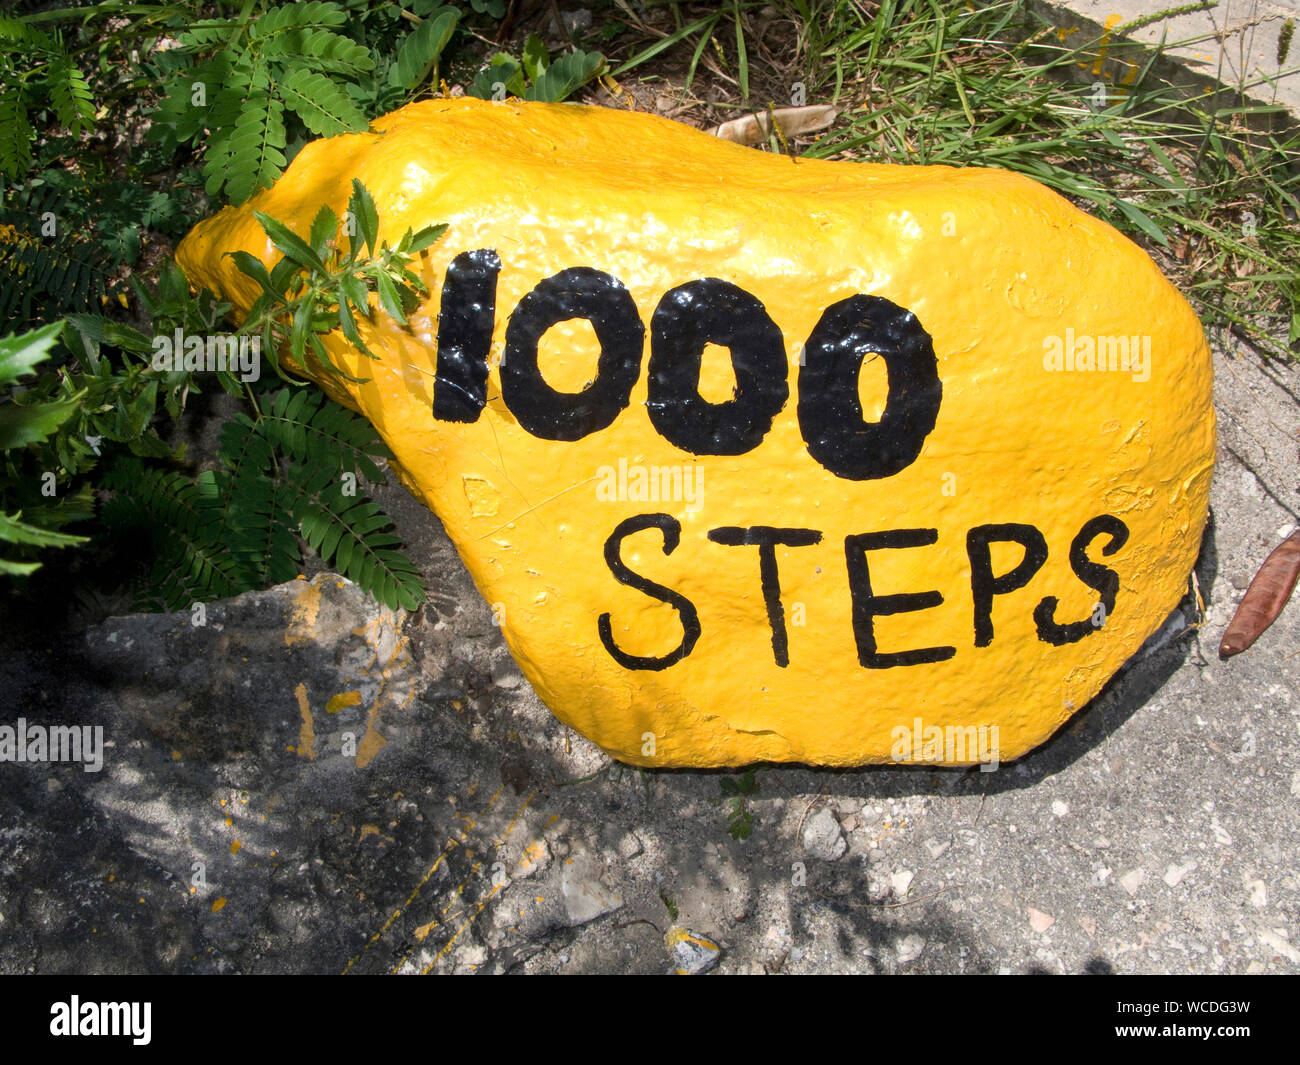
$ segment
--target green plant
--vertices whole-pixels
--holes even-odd
[[[70,504],[42,491],[18,489],[35,484],[31,479],[17,481],[15,459],[21,450],[49,439],[73,414],[82,396],[54,400],[34,399],[19,391],[18,379],[36,375],[36,367],[50,358],[62,326],[57,323],[21,335],[0,338],[0,470],[4,475],[0,482],[0,544],[27,554],[40,548],[65,547],[86,542],[86,538],[58,532],[58,527],[84,515],[84,502]],[[37,560],[0,557],[0,575],[29,575],[41,566]],[[9,506],[21,503],[19,508],[9,513]]]
[[[389,607],[414,609],[426,595],[418,571],[402,553],[386,513],[356,490],[360,482],[384,483],[376,459],[392,457],[368,422],[311,390],[282,389],[259,397],[254,417],[241,413],[223,426],[219,454],[220,468],[191,478],[179,472],[147,466],[131,456],[117,459],[102,482],[115,493],[103,516],[115,535],[145,536],[153,548],[150,575],[136,605],[181,609],[195,602],[233,595],[292,579],[300,569],[296,530],[319,556]]]
[[[745,841],[751,836],[753,828],[753,818],[747,806],[747,799],[759,793],[759,786],[755,776],[755,769],[751,767],[740,777],[723,777],[720,781],[721,794],[727,808],[728,826],[729,834],[738,841]]]
[[[378,241],[378,214],[368,190],[355,178],[347,212],[348,252],[340,248],[340,220],[328,206],[320,209],[305,241],[280,222],[258,211],[255,215],[282,258],[270,269],[244,250],[231,253],[238,267],[263,288],[236,335],[256,337],[276,372],[295,388],[256,398],[246,383],[254,414],[238,414],[223,427],[219,468],[190,479],[174,471],[149,470],[133,460],[119,460],[104,481],[117,494],[107,516],[118,529],[143,530],[153,543],[153,565],[145,598],[174,610],[190,602],[230,595],[292,578],[301,564],[295,529],[319,556],[388,606],[413,609],[426,595],[418,572],[402,553],[384,511],[356,491],[359,481],[383,483],[375,459],[392,457],[368,422],[286,375],[278,354],[286,348],[300,367],[309,357],[351,380],[331,362],[319,336],[337,329],[370,358],[375,358],[357,331],[356,316],[371,317],[370,293],[375,293],[379,309],[403,324],[425,286],[407,267],[411,257],[438,240],[446,226],[406,232],[394,248]],[[208,330],[229,307],[213,304],[207,293],[199,295]],[[239,392],[233,375],[224,369],[217,375],[229,392]]]
[[[257,282],[263,291],[251,308],[240,332],[261,334],[264,352],[270,354],[276,371],[283,376],[276,353],[286,341],[295,360],[302,365],[309,351],[319,363],[349,380],[360,381],[334,366],[318,336],[339,328],[347,340],[372,359],[377,359],[357,330],[356,316],[371,317],[370,293],[375,292],[380,309],[403,325],[407,324],[406,314],[427,290],[423,282],[406,267],[411,257],[437,241],[448,227],[439,224],[413,233],[409,228],[392,249],[385,242],[378,247],[378,215],[372,198],[360,181],[354,178],[347,211],[349,250],[345,255],[338,245],[340,218],[327,206],[322,206],[313,221],[307,242],[283,224],[259,211],[255,216],[283,258],[268,271],[262,262],[243,250],[231,253],[238,267]],[[364,244],[368,256],[359,256]]]
[[[247,253],[234,252],[236,263],[264,289],[230,343],[257,344],[278,374],[296,387],[274,391],[236,376],[234,367],[216,369],[213,377],[228,393],[249,401],[248,413],[237,413],[222,429],[217,468],[193,475],[180,467],[184,455],[165,441],[159,430],[180,417],[190,393],[201,390],[197,371],[157,358],[159,337],[210,338],[231,308],[204,290],[194,296],[180,267],[166,263],[154,288],[135,283],[135,293],[153,336],[100,314],[79,313],[0,349],[0,388],[48,357],[54,368],[0,407],[0,439],[6,462],[0,485],[1,538],[33,548],[71,543],[48,534],[57,524],[92,517],[94,489],[111,493],[99,514],[104,531],[119,544],[145,546],[146,576],[136,595],[136,607],[173,609],[291,579],[301,567],[298,533],[310,549],[388,606],[414,608],[425,596],[419,573],[401,552],[387,515],[359,490],[365,483],[383,483],[377,460],[391,457],[370,424],[284,372],[282,350],[299,365],[312,358],[330,366],[319,336],[338,328],[373,359],[357,330],[356,319],[382,312],[402,322],[425,286],[408,268],[411,257],[437,240],[445,226],[405,233],[394,248],[378,241],[378,214],[366,188],[354,181],[345,227],[328,207],[319,212],[307,241],[270,216],[257,216],[282,257],[270,270]],[[60,490],[57,504],[33,490],[48,473]],[[342,250],[341,227],[350,238]]]
[[[60,32],[49,33],[18,19],[0,16],[0,175],[16,180],[27,173],[32,157],[31,146],[37,135],[32,121],[33,113],[46,110],[75,136],[94,123],[95,107],[90,87],[84,75],[65,47]]]
[[[500,51],[493,55],[488,66],[477,74],[468,90],[469,94],[482,99],[503,99],[508,94],[527,100],[554,102],[562,101],[597,76],[605,67],[604,57],[598,53],[577,50],[552,59],[541,38],[534,34],[527,38],[520,61]]]
[[[666,893],[665,889],[661,886],[658,890],[658,896],[668,912],[671,921],[676,922],[679,917],[679,911],[674,899]]]
[[[353,22],[342,5],[321,0],[279,5],[247,0],[237,16],[194,20],[178,33],[179,47],[155,56],[164,95],[154,115],[151,135],[169,144],[202,143],[207,192],[223,192],[236,204],[274,181],[283,170],[292,132],[290,116],[317,137],[366,130],[374,106],[424,86],[461,17],[454,6],[414,3],[416,12],[406,12],[415,25],[392,57],[377,53],[351,36]]]
[[[285,166],[285,111],[293,112],[310,131],[321,136],[366,129],[366,120],[340,84],[370,72],[375,64],[369,50],[335,31],[346,22],[346,14],[335,4],[316,1],[272,7],[255,14],[250,0],[235,17],[196,20],[178,34],[179,46],[159,57],[159,64],[170,69],[150,135],[171,137],[177,143],[197,141],[206,133],[204,174],[209,195],[224,190],[235,203],[273,182]]]

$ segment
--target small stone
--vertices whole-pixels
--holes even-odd
[[[1261,929],[1258,936],[1260,943],[1269,948],[1275,954],[1281,956],[1295,965],[1300,965],[1300,952],[1287,941],[1285,928],[1271,930]]]
[[[1037,933],[1045,933],[1055,922],[1055,918],[1049,914],[1032,907],[1028,907],[1028,914],[1031,926]]]
[[[1195,868],[1197,864],[1194,860],[1183,866],[1179,866],[1173,863],[1169,865],[1163,877],[1164,882],[1170,887],[1176,887],[1183,879],[1188,872]]]
[[[618,852],[621,857],[625,859],[631,859],[641,854],[643,850],[640,840],[634,832],[629,831],[623,835],[618,844]]]
[[[599,879],[599,869],[597,863],[585,853],[585,848],[576,843],[571,850],[573,857],[565,863],[561,877],[561,892],[565,913],[570,927],[580,926],[621,908],[623,904],[621,899],[607,888]]]
[[[1069,807],[1066,802],[1059,800],[1054,800],[1051,805],[1052,813],[1059,818],[1064,818],[1069,812]]]
[[[951,844],[950,840],[941,841],[933,838],[925,840],[924,845],[932,859],[937,859],[943,855],[949,848]]]
[[[1092,917],[1082,916],[1078,918],[1079,925],[1089,937],[1095,936],[1096,930],[1096,921]]]
[[[921,935],[913,933],[903,938],[897,945],[898,964],[907,964],[917,959],[923,953],[926,943],[925,939]]]
[[[722,954],[722,948],[716,943],[685,928],[674,926],[665,934],[665,944],[678,975],[697,975],[707,971],[717,964]]]
[[[1249,900],[1249,904],[1257,908],[1264,908],[1267,904],[1267,892],[1265,883],[1261,880],[1254,880],[1248,886],[1250,891]]]
[[[835,861],[843,855],[847,848],[840,825],[829,807],[823,807],[806,822],[802,835],[802,842],[805,853],[814,858],[825,861]]]
[[[540,870],[544,870],[550,863],[551,857],[547,843],[545,839],[539,838],[526,845],[511,878],[522,879],[531,876]]]
[[[914,875],[912,871],[906,869],[902,869],[892,875],[890,879],[890,887],[894,896],[900,899],[905,897],[911,885]]]
[[[1120,877],[1119,882],[1126,892],[1131,896],[1136,896],[1139,889],[1145,878],[1145,872],[1141,869],[1136,869],[1127,873]]]

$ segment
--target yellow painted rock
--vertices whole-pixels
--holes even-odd
[[[304,236],[322,203],[343,214],[355,177],[374,193],[384,240],[442,221],[451,228],[419,261],[431,297],[406,331],[377,310],[364,339],[383,359],[374,363],[331,334],[330,356],[365,385],[313,371],[328,393],[369,416],[397,457],[404,480],[441,518],[533,687],[556,715],[626,762],[666,766],[729,766],[764,760],[841,765],[887,762],[970,764],[1011,760],[1041,743],[1104,685],[1180,601],[1203,534],[1214,451],[1210,356],[1197,318],[1138,246],[1033,181],[1002,171],[797,160],[740,148],[654,116],[577,106],[456,99],[413,104],[374,123],[373,131],[309,143],[274,188],[197,226],[177,253],[189,276],[246,310],[258,293],[225,253],[244,248],[270,265],[278,258],[252,214],[263,210]]]

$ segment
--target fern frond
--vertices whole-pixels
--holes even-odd
[[[263,93],[250,92],[248,70],[241,71],[237,74],[232,70],[231,75],[237,78],[236,83],[220,91],[214,99],[205,119],[209,132],[203,168],[206,192],[211,196],[230,183],[251,184],[253,179],[246,170],[257,154],[255,141],[250,135],[258,107],[266,117],[269,107],[269,97]],[[240,121],[249,113],[241,140],[236,143],[236,134]],[[237,147],[242,153],[243,168],[237,167],[235,153]]]
[[[300,389],[282,391],[262,400],[263,417],[261,427],[270,442],[283,453],[314,468],[328,469],[332,473],[352,472],[372,482],[382,482],[383,474],[373,459],[393,457],[373,427],[366,419],[326,399],[322,393]]]
[[[94,124],[95,110],[91,89],[80,69],[67,56],[61,56],[50,64],[47,76],[50,97],[59,121],[75,136]]]
[[[287,164],[283,152],[286,142],[282,105],[279,100],[263,93],[256,93],[248,97],[228,141],[229,151],[229,171],[225,185],[233,202],[241,203],[260,188],[270,188]]]
[[[31,165],[31,144],[35,134],[28,120],[25,99],[18,85],[7,85],[0,93],[0,173],[16,180],[26,174]]]
[[[237,29],[237,25],[233,20],[221,19],[191,21],[184,31],[175,35],[181,46],[179,50],[189,52],[199,52],[210,50],[214,45],[223,44],[233,37]]]
[[[305,27],[336,27],[345,24],[347,16],[336,4],[317,0],[304,3],[296,3],[275,7],[259,16],[249,27],[250,42],[270,41],[280,36]]]
[[[119,458],[105,475],[101,485],[117,493],[103,509],[103,516],[110,527],[144,533],[152,540],[157,555],[153,583],[168,609],[180,609],[194,601],[205,601],[237,593],[246,587],[237,564],[221,541],[222,514],[214,486],[209,482],[197,483],[178,473],[155,469],[130,458]]]
[[[207,471],[198,477],[200,484],[206,488],[209,483],[219,499],[230,501],[223,508],[222,541],[239,568],[246,588],[261,588],[293,579],[299,570],[300,554],[295,532],[296,522],[286,501],[284,488],[249,464],[234,474],[227,471]]]
[[[279,85],[279,92],[286,106],[297,114],[307,128],[319,136],[330,136],[345,132],[359,132],[367,129],[367,121],[354,103],[329,79],[305,66],[293,67]]]
[[[325,29],[299,28],[277,36],[269,42],[263,52],[264,56],[284,56],[303,60],[308,65],[318,70],[355,75],[371,71],[374,67],[374,60],[368,48],[348,38]]]
[[[221,507],[227,510],[233,503],[233,493],[236,482],[249,475],[270,480],[274,473],[274,464],[271,446],[254,421],[245,414],[241,413],[223,424],[218,455],[229,478],[222,484]]]
[[[296,465],[286,467],[286,487],[291,494],[293,509],[300,522],[303,536],[321,558],[390,608],[414,609],[427,597],[420,574],[408,558],[396,549],[401,541],[389,531],[391,520],[377,505],[363,497],[344,496],[337,475],[327,469],[310,470]]]
[[[52,318],[65,313],[98,309],[97,304],[107,291],[110,281],[106,267],[84,257],[90,249],[84,244],[70,240],[59,240],[56,244],[45,243],[13,227],[0,224],[0,273],[7,281],[0,289],[0,330],[18,322]]]

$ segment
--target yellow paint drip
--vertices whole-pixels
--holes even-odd
[[[296,687],[294,693],[298,703],[301,721],[297,753],[302,757],[314,760],[314,725],[305,684],[300,682]]]
[[[358,690],[338,693],[330,698],[325,706],[328,713],[335,714],[341,710],[359,704],[362,698]]]
[[[317,583],[304,581],[300,586],[296,587],[296,596],[291,615],[284,637],[286,646],[291,646],[295,643],[312,638],[316,625],[321,603],[321,589]]]

